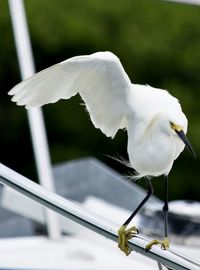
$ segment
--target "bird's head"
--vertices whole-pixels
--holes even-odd
[[[167,130],[170,135],[178,136],[182,141],[191,153],[196,157],[196,154],[192,146],[186,136],[188,122],[186,117],[182,111],[169,111],[171,112],[166,112],[165,117],[165,125],[167,121]]]

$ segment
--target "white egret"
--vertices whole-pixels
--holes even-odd
[[[186,137],[187,127],[187,119],[182,111],[178,100],[166,91],[145,85],[132,84],[129,78],[123,68],[118,58],[112,52],[98,52],[90,55],[74,57],[55,65],[40,72],[20,83],[10,90],[9,94],[14,95],[11,99],[19,105],[25,105],[27,109],[37,106],[41,106],[48,103],[53,103],[61,99],[68,99],[78,93],[84,101],[92,122],[96,128],[98,128],[107,136],[113,138],[119,129],[126,129],[128,134],[128,152],[130,164],[137,172],[136,178],[145,177],[147,184],[147,195],[137,208],[118,231],[119,237],[118,246],[127,256],[131,251],[127,241],[139,232],[134,226],[128,229],[127,226],[136,214],[149,198],[153,191],[151,180],[152,177],[163,175],[165,176],[165,203],[163,208],[164,212],[165,237],[163,241],[154,240],[147,245],[146,249],[149,250],[153,244],[161,244],[163,249],[167,249],[169,245],[167,227],[168,199],[168,175],[172,167],[174,161],[183,150],[185,145],[194,153],[193,149]]]

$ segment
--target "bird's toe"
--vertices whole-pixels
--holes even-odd
[[[165,250],[169,248],[169,239],[166,237],[165,237],[161,245],[161,248]]]
[[[128,256],[131,252],[132,251],[128,244],[128,240],[129,240],[137,234],[139,233],[138,229],[134,226],[128,229],[125,228],[128,226],[124,225],[123,226],[122,225],[118,231],[118,246],[121,250],[123,252]]]
[[[162,241],[155,239],[150,242],[146,245],[145,250],[146,251],[148,252],[152,247],[154,245],[159,245],[157,244],[161,245],[161,249],[165,250],[169,248],[169,240],[166,236],[163,240],[164,241]]]

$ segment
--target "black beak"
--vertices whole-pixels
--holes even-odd
[[[185,144],[188,149],[194,156],[196,159],[196,154],[192,146],[187,138],[185,134],[182,130],[179,131],[175,130],[177,134],[180,138]]]

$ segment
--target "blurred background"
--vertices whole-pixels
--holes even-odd
[[[200,6],[181,5],[169,2],[154,0],[114,0],[106,1],[86,0],[57,0],[36,0],[32,1],[24,0],[28,19],[33,50],[37,71],[73,56],[107,50],[111,51],[119,57],[132,82],[142,84],[148,84],[155,87],[166,89],[180,100],[183,109],[189,120],[188,137],[197,153],[196,160],[186,149],[175,163],[170,175],[169,199],[186,199],[199,200],[200,182],[199,176],[200,146],[199,142],[200,134],[200,124],[199,120],[200,110],[200,25]],[[110,159],[107,155],[114,156],[118,154],[127,158],[127,136],[125,131],[119,131],[114,140],[107,138],[98,130],[93,127],[83,106],[79,106],[82,101],[78,95],[70,100],[60,102],[43,107],[44,114],[50,148],[51,159],[53,164],[64,161],[92,155],[107,164],[124,175],[130,174],[129,169]],[[17,106],[11,102],[7,92],[21,80],[18,65],[7,1],[1,0],[0,5],[0,131],[0,162],[36,181],[37,177],[25,108]],[[163,199],[164,192],[163,179],[153,181],[156,196]],[[143,185],[144,181],[140,181],[139,185]]]

